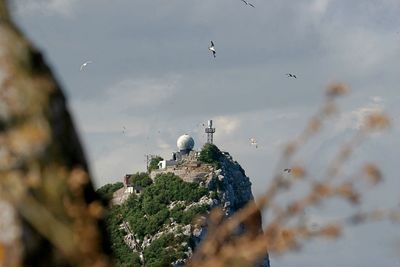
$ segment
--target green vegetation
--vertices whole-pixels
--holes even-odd
[[[158,267],[171,266],[172,262],[178,259],[181,259],[185,257],[185,253],[186,247],[181,245],[184,242],[188,242],[187,237],[181,234],[176,236],[172,233],[168,233],[163,235],[159,238],[151,243],[151,245],[144,250],[144,256],[146,260],[146,266]]]
[[[185,211],[186,206],[185,206],[181,204],[177,204],[170,212],[170,216],[178,223],[186,225],[191,223],[194,217],[195,219],[196,215],[205,213],[208,209],[208,205],[206,204],[192,207],[189,209]]]
[[[153,235],[159,230],[162,225],[168,222],[172,212],[167,207],[172,201],[183,201],[186,203],[196,202],[203,196],[208,194],[208,189],[201,187],[195,183],[187,183],[177,176],[171,173],[157,175],[155,178],[154,184],[145,188],[142,195],[138,196],[131,196],[126,203],[128,210],[127,219],[135,232],[140,239],[143,239],[145,235]],[[185,212],[193,213],[192,209]],[[189,219],[184,219],[186,223]],[[146,219],[142,219],[146,216]]]
[[[210,144],[208,143],[204,145],[200,153],[199,160],[205,163],[213,164],[216,168],[220,168],[221,166],[220,161],[219,161],[222,155],[221,151],[218,148],[218,147],[213,144]]]
[[[131,251],[128,246],[124,242],[124,238],[123,240],[124,233],[119,229],[122,222],[122,214],[124,214],[127,208],[123,206],[114,206],[110,211],[106,219],[106,224],[110,239],[111,247],[113,255],[113,258],[115,262],[116,266],[122,267],[135,266],[141,266],[140,259],[138,254]]]
[[[123,220],[128,222],[136,237],[142,241],[146,235],[151,236],[158,232],[166,225],[170,224],[171,218],[178,223],[184,225],[190,224],[196,216],[207,211],[209,205],[197,205],[187,208],[192,202],[198,202],[201,197],[209,194],[209,189],[200,186],[196,183],[188,183],[172,173],[160,174],[156,176],[153,183],[148,183],[147,174],[137,173],[132,178],[132,182],[144,187],[143,193],[139,195],[132,194],[129,198],[123,205],[112,207],[107,217],[107,225],[112,245],[112,249],[117,266],[140,266],[138,255],[133,253],[123,241],[124,234],[119,228]],[[182,246],[183,242],[189,243],[189,237],[182,234],[165,234],[153,242],[143,251],[146,262],[146,266],[156,267],[160,266],[170,266],[171,262],[184,257],[187,246]],[[167,208],[171,203],[180,201],[171,209]]]
[[[153,170],[154,170],[158,169],[158,165],[159,161],[162,161],[163,159],[163,158],[159,156],[155,156],[157,157],[152,158],[150,162],[148,167],[148,171],[149,173]]]
[[[123,183],[121,182],[116,182],[118,183],[111,184],[107,184],[103,186],[96,190],[96,191],[100,196],[103,200],[107,201],[107,202],[111,200],[114,192],[123,187]]]
[[[152,184],[153,183],[151,178],[150,178],[148,173],[144,172],[139,173],[138,171],[137,173],[132,175],[129,179],[129,183],[134,187],[139,186],[144,188]]]

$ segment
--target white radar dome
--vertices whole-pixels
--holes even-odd
[[[177,141],[177,146],[179,150],[179,151],[186,150],[192,150],[194,146],[194,139],[190,136],[187,134],[183,134],[185,135],[180,136]]]

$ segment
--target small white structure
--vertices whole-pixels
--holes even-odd
[[[132,189],[135,189],[131,186],[128,186],[125,191],[125,194],[132,194],[134,190]]]
[[[166,160],[161,160],[163,161],[159,161],[158,165],[158,169],[165,169],[166,167]]]
[[[169,166],[173,166],[177,164],[177,161],[175,160],[163,160],[158,163],[158,167],[160,170],[164,170]]]

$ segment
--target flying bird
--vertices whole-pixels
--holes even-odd
[[[289,168],[287,168],[283,170],[284,172],[291,173],[291,169]]]
[[[122,133],[124,134],[126,131],[126,127],[124,125],[123,128]]]
[[[87,61],[83,63],[80,67],[80,71],[83,71],[85,67],[89,64],[94,63],[91,61]]]
[[[252,145],[256,147],[254,148],[258,148],[258,144],[255,138],[251,138],[249,139],[250,141],[250,145]]]
[[[246,5],[248,5],[254,8],[256,7],[251,3],[245,0],[240,0]]]
[[[209,50],[212,51],[214,58],[216,57],[216,52],[215,47],[213,41],[211,41],[211,46],[210,44]]]
[[[288,73],[285,75],[289,78],[295,78],[296,79],[297,78],[296,75],[289,73]]]

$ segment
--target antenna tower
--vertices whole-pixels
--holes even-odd
[[[212,124],[212,120],[209,120],[208,122],[208,126],[209,127],[205,128],[205,133],[207,133],[207,143],[212,144],[213,144],[213,135],[215,132],[215,128],[211,127],[213,126]]]

